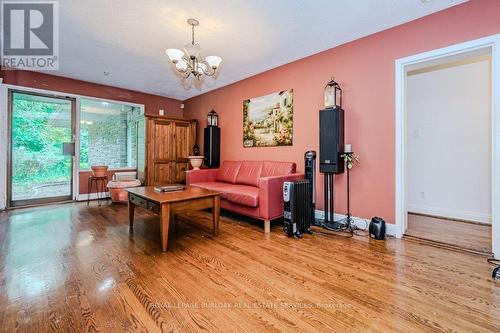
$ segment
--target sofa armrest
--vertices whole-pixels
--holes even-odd
[[[304,174],[298,173],[293,174],[276,176],[265,177],[259,178],[259,214],[262,219],[273,219],[282,216],[284,207],[283,202],[283,183],[287,181],[294,181],[304,179]]]
[[[186,184],[189,185],[193,183],[206,182],[212,182],[216,180],[216,174],[218,169],[200,169],[198,170],[190,170],[186,171]]]

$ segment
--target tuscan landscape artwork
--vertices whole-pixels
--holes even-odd
[[[293,142],[293,90],[287,90],[246,100],[243,103],[243,147],[291,146]]]

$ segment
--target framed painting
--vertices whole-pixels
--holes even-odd
[[[248,99],[243,102],[243,147],[249,147],[291,146],[293,143],[293,90],[287,90],[263,96]]]

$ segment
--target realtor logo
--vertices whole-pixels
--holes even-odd
[[[3,69],[52,70],[58,70],[59,66],[59,51],[58,2],[54,1],[1,1],[1,14],[2,22],[1,29],[1,64]]]

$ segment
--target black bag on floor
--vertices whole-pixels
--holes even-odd
[[[382,218],[378,217],[373,217],[369,225],[369,233],[370,237],[379,240],[383,240],[385,239],[386,227],[386,223]]]

